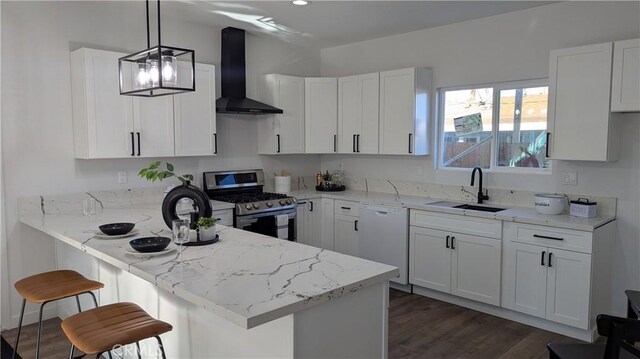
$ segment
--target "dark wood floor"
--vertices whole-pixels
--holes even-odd
[[[473,358],[477,359],[492,358],[547,358],[546,342],[580,342],[574,339],[489,315],[451,304],[417,295],[391,290],[390,295],[389,336],[389,358]],[[60,320],[56,318],[46,321],[43,327],[42,358],[52,359],[67,358],[70,344],[60,329]],[[29,325],[23,329],[19,353],[25,359],[33,358],[35,349],[36,325]],[[13,346],[16,330],[2,332],[3,337]]]

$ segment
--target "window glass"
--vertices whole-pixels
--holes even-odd
[[[443,109],[442,160],[442,167],[455,168],[471,168],[477,166],[484,168],[490,168],[491,156],[492,122],[493,113],[493,88],[483,88],[444,91]]]
[[[498,132],[496,140],[497,166],[502,167],[525,167],[548,168],[548,160],[545,156],[546,150],[547,111],[548,87],[534,87],[499,90],[499,103]]]

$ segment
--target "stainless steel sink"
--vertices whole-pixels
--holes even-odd
[[[485,206],[481,206],[469,204],[462,204],[452,207],[455,208],[469,210],[473,210],[487,212],[494,212],[492,213],[499,212],[507,209],[501,208]]]

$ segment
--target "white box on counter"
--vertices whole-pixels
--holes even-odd
[[[587,199],[583,198],[578,199],[570,202],[570,215],[580,217],[590,218],[597,217],[597,202],[591,202]]]

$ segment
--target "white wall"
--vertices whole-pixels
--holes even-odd
[[[563,2],[506,14],[327,49],[321,51],[322,76],[339,76],[416,66],[432,67],[434,71],[434,87],[439,87],[548,77],[549,51],[553,49],[640,37],[640,2]],[[623,291],[630,288],[640,289],[640,117],[636,112],[620,116],[622,131],[620,139],[622,153],[619,161],[610,163],[554,161],[552,175],[523,175],[491,173],[487,175],[487,186],[549,192],[566,192],[618,197],[618,238],[611,238],[615,249],[615,263],[613,283],[614,312],[624,314],[625,297]],[[386,178],[460,185],[469,185],[469,173],[434,170],[432,156],[420,158],[380,156],[331,155],[322,157],[322,167],[332,169],[342,163],[347,176]],[[561,172],[578,171],[578,186],[565,186],[561,184]]]
[[[15,281],[25,276],[55,268],[53,239],[18,223],[16,209],[18,196],[67,193],[122,188],[151,186],[148,182],[136,178],[137,171],[154,159],[74,160],[73,153],[69,52],[83,46],[125,52],[140,50],[146,45],[144,21],[144,2],[2,2],[2,6],[2,157],[4,164],[8,264],[8,273],[3,269],[3,277],[8,274],[2,286],[2,324],[4,328],[16,325],[21,300],[11,287]],[[295,175],[314,173],[320,162],[319,156],[290,156],[274,159],[257,155],[257,117],[218,115],[219,156],[215,158],[182,158],[170,160],[180,172],[197,174],[199,180],[201,171],[210,170],[264,168],[267,173],[285,168]],[[297,75],[319,75],[319,52],[296,48],[274,39],[247,34],[247,87],[249,95],[256,95],[257,75],[275,72]],[[163,43],[195,49],[197,61],[217,65],[219,73],[220,28],[182,22],[163,13]],[[120,169],[128,173],[128,184],[117,184],[117,173]]]

